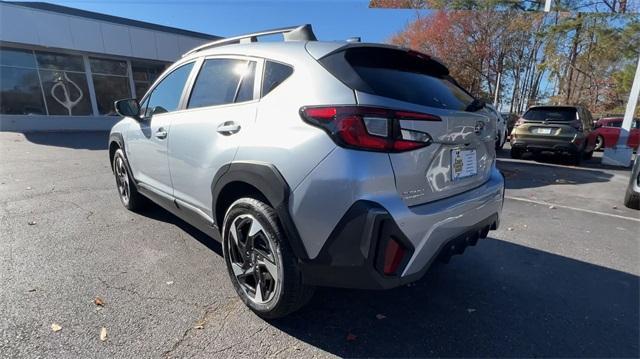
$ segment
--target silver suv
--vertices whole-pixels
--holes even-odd
[[[192,50],[165,71],[140,102],[132,99],[116,101],[116,110],[125,117],[111,131],[109,153],[121,201],[129,210],[140,210],[148,198],[222,242],[227,269],[237,293],[247,306],[264,318],[281,317],[301,307],[312,296],[314,285],[386,290],[419,279],[437,257],[447,261],[451,255],[458,254],[497,227],[503,203],[504,179],[495,166],[495,119],[449,76],[448,68],[428,55],[393,46],[355,42],[317,42],[308,24],[221,40]],[[285,35],[282,42],[256,42],[256,37],[278,33]]]

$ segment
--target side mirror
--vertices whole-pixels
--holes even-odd
[[[114,105],[116,111],[119,115],[127,117],[131,117],[137,120],[140,120],[140,105],[136,99],[124,99],[115,101]]]

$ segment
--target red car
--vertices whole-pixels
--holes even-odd
[[[592,132],[592,136],[596,138],[596,144],[595,149],[600,150],[605,148],[612,147],[617,144],[618,139],[623,120],[623,117],[612,117],[610,118],[602,118],[597,121],[595,125],[595,131]],[[636,149],[640,143],[640,119],[634,119],[631,128],[627,144],[632,148]]]

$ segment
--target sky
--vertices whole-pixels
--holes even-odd
[[[416,17],[417,11],[406,9],[368,9],[368,0],[249,0],[87,0],[72,0],[64,1],[46,0],[51,3],[169,26],[227,37],[247,33],[268,29],[308,23],[312,24],[316,36],[321,40],[341,40],[354,36],[360,36],[365,42],[385,42],[395,33],[403,29],[406,24]]]

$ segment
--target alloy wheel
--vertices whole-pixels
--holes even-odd
[[[262,225],[255,217],[249,214],[244,214],[235,218],[231,224],[228,236],[228,251],[230,263],[235,279],[246,295],[248,299],[257,304],[263,304],[269,302],[274,296],[279,286],[279,267],[274,244]]]
[[[125,204],[128,203],[130,194],[129,182],[129,178],[128,176],[126,167],[122,158],[120,157],[116,157],[115,164],[114,166],[117,185],[120,196],[122,200]]]

